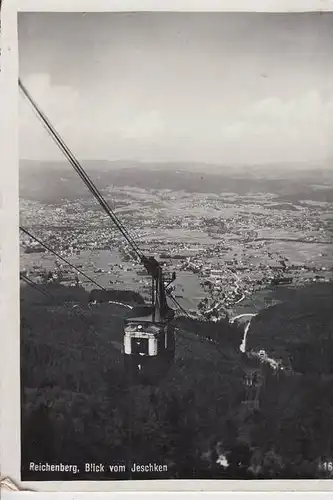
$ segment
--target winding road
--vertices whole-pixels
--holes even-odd
[[[285,368],[280,364],[282,363],[272,358],[268,357],[268,356],[264,350],[258,350],[260,351],[247,353],[252,357],[260,358],[261,361],[270,365],[272,369],[277,370],[284,370]],[[246,313],[235,316],[231,319],[229,323],[234,323],[234,321],[243,317],[250,317],[250,320],[246,324],[242,341],[239,348],[242,353],[246,353],[246,348],[247,336],[251,325],[252,319],[259,313]]]
[[[243,313],[245,314],[241,314],[234,317],[230,320],[230,323],[235,323],[233,322],[243,317],[249,317],[251,318],[247,323],[244,329],[244,334],[241,345],[240,346],[240,351],[244,353],[246,352],[246,345],[247,335],[251,324],[252,318],[256,316],[258,314],[256,313]]]

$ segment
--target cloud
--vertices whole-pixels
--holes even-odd
[[[120,135],[123,139],[142,140],[153,141],[157,139],[161,139],[167,132],[165,128],[163,120],[160,114],[157,110],[147,110],[149,111],[140,114],[131,121],[126,124],[120,131]]]
[[[33,74],[24,83],[70,148],[80,159],[91,158],[131,158],[141,160],[157,160],[161,159],[187,161],[235,162],[302,161],[323,159],[332,155],[331,136],[333,128],[333,99],[330,93],[325,100],[319,90],[311,88],[292,98],[272,96],[242,105],[235,100],[234,108],[230,106],[225,110],[225,100],[215,98],[215,106],[206,106],[199,104],[196,95],[190,96],[185,107],[171,101],[160,102],[153,108],[149,102],[135,98],[130,94],[120,100],[115,95],[103,98],[91,88],[79,93],[68,86],[52,86],[47,74]],[[21,122],[20,127],[21,157],[46,159],[51,158],[60,158],[60,154],[26,102],[20,101]]]
[[[270,157],[277,160],[297,160],[301,161],[326,158],[332,154],[331,137],[333,126],[333,100],[324,101],[318,91],[312,89],[293,99],[285,100],[275,97],[267,98],[256,102],[245,108],[240,118],[236,122],[232,121],[221,129],[221,139],[224,143],[238,145],[257,161],[268,161]]]
[[[22,82],[43,113],[50,119],[52,124],[61,135],[73,130],[73,118],[77,116],[78,104],[78,93],[69,87],[63,86],[54,87],[50,83],[50,77],[46,74],[41,73],[31,75]],[[42,123],[28,102],[21,94],[19,102],[20,122],[19,132],[20,140],[20,156],[24,158],[37,158],[46,159],[50,157],[59,157],[56,147],[49,137]]]

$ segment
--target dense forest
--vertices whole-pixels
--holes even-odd
[[[132,312],[116,304],[89,304],[85,290],[56,286],[57,303],[23,286],[21,297],[22,441],[22,480],[164,478],[310,478],[329,477],[330,473],[320,465],[331,460],[333,452],[333,390],[330,360],[332,324],[330,310],[332,287],[295,291],[293,300],[267,309],[257,316],[249,335],[249,349],[264,348],[270,354],[288,361],[291,367],[283,372],[276,372],[268,366],[254,366],[260,373],[263,381],[255,406],[250,396],[251,391],[245,384],[246,374],[250,372],[247,356],[239,351],[243,331],[225,321],[218,323],[201,322],[180,317],[176,319],[176,358],[171,370],[159,386],[129,385],[125,376],[121,347],[124,319]],[[169,471],[149,474],[128,472],[116,474],[84,473],[83,462],[128,464],[154,462],[167,464]],[[54,473],[50,475],[28,472],[30,460],[79,464],[80,474]],[[308,309],[311,295],[313,310]]]

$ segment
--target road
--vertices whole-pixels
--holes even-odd
[[[230,323],[235,323],[233,322],[243,317],[249,317],[251,318],[247,323],[244,329],[244,334],[241,345],[240,346],[240,351],[244,353],[245,353],[246,349],[246,345],[247,335],[251,324],[252,318],[256,316],[258,314],[254,313],[243,313],[245,314],[241,314],[234,317],[230,320]]]
[[[285,369],[280,362],[272,358],[268,357],[267,353],[263,349],[258,351],[252,351],[247,354],[253,358],[259,358],[261,361],[270,365],[272,369],[277,370],[283,370]],[[230,320],[231,323],[243,317],[250,317],[250,320],[246,324],[244,331],[244,335],[240,346],[240,350],[242,353],[246,353],[246,348],[247,336],[251,325],[252,319],[259,313],[244,313],[246,314],[241,314],[234,317]]]

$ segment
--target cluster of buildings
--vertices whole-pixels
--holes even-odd
[[[207,211],[219,208],[220,213],[208,216],[203,209],[205,205],[202,199],[193,212],[193,200],[188,196],[188,210],[166,212],[148,205],[144,215],[142,210],[131,210],[130,203],[120,215],[122,222],[146,255],[153,255],[163,263],[166,272],[173,271],[196,275],[202,294],[198,307],[199,313],[214,316],[224,313],[257,291],[280,284],[303,283],[310,281],[327,281],[332,277],[333,253],[331,266],[312,263],[311,256],[300,263],[284,254],[284,241],[297,245],[318,242],[324,236],[320,213],[313,207],[299,211],[270,210],[264,205],[234,205],[232,210],[216,199],[207,201]],[[21,205],[21,224],[65,258],[76,260],[83,252],[90,255],[89,262],[81,263],[84,271],[88,266],[95,276],[108,274],[110,287],[114,285],[122,286],[124,273],[131,271],[133,282],[147,292],[149,288],[149,281],[132,251],[122,236],[103,212],[89,200],[64,201],[60,207],[22,200]],[[94,263],[94,255],[109,249],[119,252],[119,262],[109,262],[101,267]],[[22,251],[26,254],[46,251],[42,247],[22,234]],[[75,276],[68,268],[65,273],[74,282]]]

